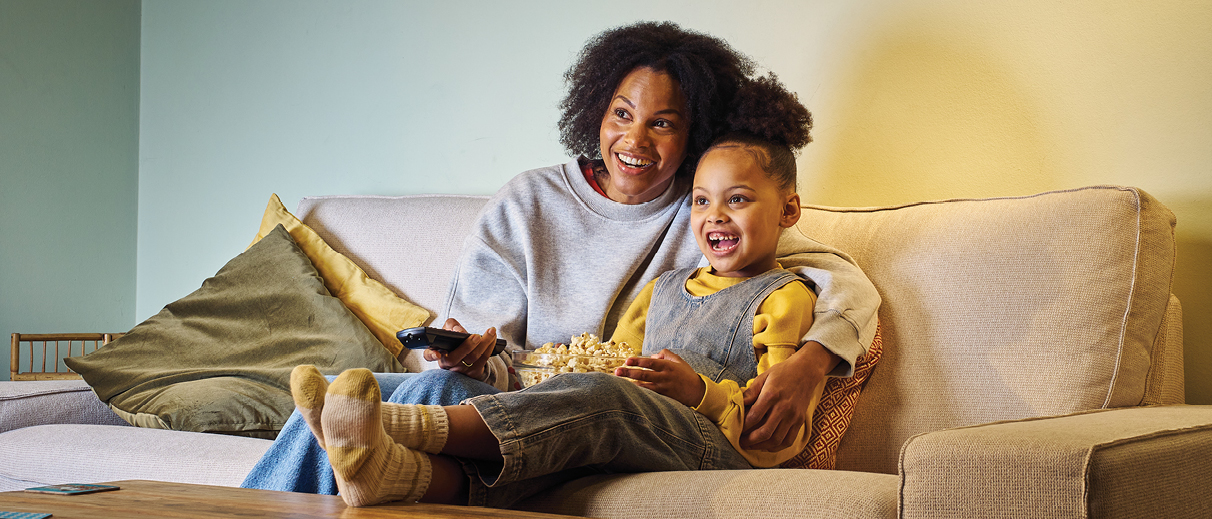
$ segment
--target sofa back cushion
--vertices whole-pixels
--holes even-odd
[[[379,281],[402,297],[431,311],[436,316],[443,313],[450,279],[464,240],[488,197],[456,195],[391,196],[319,196],[302,198],[294,214],[335,250],[352,260],[372,278]],[[417,372],[433,366],[421,358],[419,351],[410,351],[401,361],[410,372]]]
[[[1101,186],[1024,197],[930,202],[883,208],[806,208],[797,228],[808,236],[851,253],[882,295],[883,357],[860,398],[851,427],[838,452],[838,468],[895,473],[899,447],[917,433],[987,422],[1141,404],[1153,348],[1169,298],[1174,255],[1173,214],[1149,195],[1137,189]]]

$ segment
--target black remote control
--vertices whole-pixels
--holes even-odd
[[[470,334],[432,327],[416,327],[397,332],[397,338],[408,349],[424,349],[431,348],[446,351],[450,351],[457,348]],[[505,339],[497,338],[493,352],[493,356],[505,350],[506,343]]]

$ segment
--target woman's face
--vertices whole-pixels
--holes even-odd
[[[643,67],[633,70],[621,81],[602,120],[600,131],[601,154],[609,175],[609,181],[602,187],[608,197],[623,204],[638,204],[655,199],[668,187],[685,158],[690,122],[686,101],[678,82],[666,73]]]

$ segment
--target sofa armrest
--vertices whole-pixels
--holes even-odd
[[[1062,416],[993,423],[916,435],[903,445],[900,457],[900,517],[905,518],[928,517],[1046,517],[1058,518],[1149,517],[1206,517],[1212,507],[1212,406],[1161,406],[1101,410]]]
[[[36,425],[63,424],[130,425],[109,409],[107,405],[100,401],[87,384],[82,380],[57,380],[53,381],[10,381],[0,382],[0,433]]]

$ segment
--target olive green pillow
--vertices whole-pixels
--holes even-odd
[[[336,374],[346,369],[362,367],[378,372],[403,372],[399,362],[340,300],[330,295],[316,269],[281,225],[226,265],[195,292],[166,306],[161,312],[130,330],[126,335],[88,355],[64,359],[113,410],[133,425],[187,431],[225,433],[273,439],[295,407],[289,391],[289,372],[299,364],[315,364],[324,374]]]

